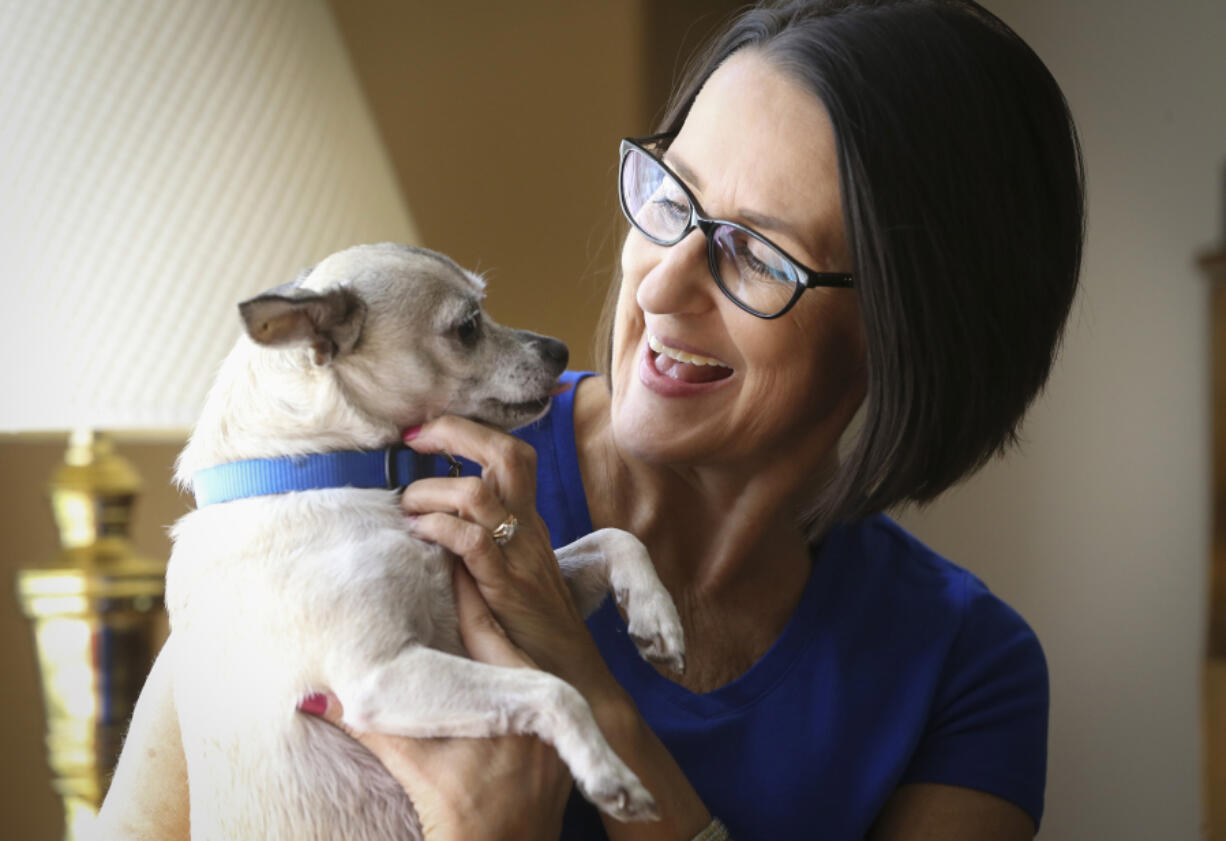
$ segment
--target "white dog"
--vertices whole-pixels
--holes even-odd
[[[408,534],[395,489],[338,487],[309,491],[249,496],[200,507],[177,522],[167,580],[172,684],[188,771],[192,839],[386,840],[419,837],[412,806],[398,785],[363,748],[327,723],[295,712],[296,702],[313,691],[330,688],[344,705],[346,722],[357,728],[424,738],[531,733],[554,745],[585,797],[622,821],[656,817],[654,800],[605,741],[579,692],[547,672],[489,666],[463,657],[450,582],[455,557]],[[241,305],[247,332],[224,362],[200,420],[178,463],[178,479],[187,486],[216,465],[262,459],[301,463],[307,454],[377,450],[399,443],[400,430],[449,412],[513,429],[545,412],[567,358],[564,344],[500,326],[482,313],[483,283],[439,253],[388,244],[353,248],[331,256],[295,281]],[[604,529],[557,553],[582,611],[591,611],[610,587],[628,613],[630,628],[645,656],[680,668],[684,655],[679,619],[640,542],[624,532]]]

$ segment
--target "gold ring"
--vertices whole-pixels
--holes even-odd
[[[497,545],[504,545],[511,540],[518,530],[519,524],[517,519],[513,514],[509,514],[491,533],[494,541]]]

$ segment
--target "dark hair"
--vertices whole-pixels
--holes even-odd
[[[1084,231],[1084,182],[1078,138],[1063,95],[1039,57],[998,18],[969,0],[796,0],[753,8],[739,16],[691,63],[657,131],[678,132],[704,82],[731,54],[753,48],[823,102],[835,133],[845,229],[867,342],[868,385],[862,426],[856,442],[805,517],[811,529],[910,502],[927,502],[1015,442],[1021,417],[1048,377],[1077,284]],[[613,292],[602,320],[606,356],[611,349]]]

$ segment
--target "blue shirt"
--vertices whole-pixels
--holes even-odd
[[[807,839],[858,841],[865,836],[885,802],[898,786],[912,782],[945,783],[989,792],[1017,804],[1039,824],[1045,783],[1048,698],[1047,666],[1038,640],[1024,621],[971,574],[932,552],[888,518],[880,515],[835,527],[812,551],[813,569],[794,614],[774,645],[743,676],[709,693],[695,694],[665,678],[639,656],[611,599],[589,618],[588,625],[609,668],[634,699],[642,716],[674,757],[711,812],[721,818],[737,841]],[[557,397],[548,416],[517,433],[538,451],[538,509],[549,526],[555,548],[592,531],[574,440],[573,389]],[[575,794],[567,806],[562,837],[568,841],[606,838],[596,810]],[[567,373],[565,380],[574,383],[584,375]]]

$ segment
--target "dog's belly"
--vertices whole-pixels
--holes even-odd
[[[180,521],[168,577],[167,602],[171,612],[175,662],[173,682],[188,769],[193,839],[381,840],[418,839],[416,818],[403,790],[365,749],[334,727],[295,711],[296,702],[309,692],[343,686],[409,645],[426,645],[455,653],[461,652],[450,580],[453,559],[437,547],[426,546],[406,535],[398,508],[356,516],[342,504],[312,505],[295,523],[281,511],[258,511],[239,519],[238,505],[224,518],[211,516],[216,509],[197,511]]]
[[[323,721],[299,715],[281,727],[264,726],[243,731],[230,727],[213,727],[207,722],[183,723],[190,787],[191,836],[196,841],[236,841],[250,839],[284,839],[288,841],[419,841],[417,818],[405,793],[378,761],[356,742]]]

